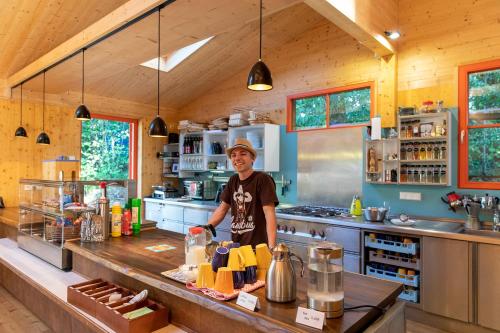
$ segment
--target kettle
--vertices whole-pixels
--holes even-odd
[[[296,298],[296,278],[294,269],[291,260],[292,256],[296,257],[301,263],[301,278],[304,274],[304,264],[302,259],[296,255],[290,252],[289,248],[284,243],[280,243],[273,248],[272,253],[272,259],[266,277],[266,299],[270,301],[282,303],[294,301]]]

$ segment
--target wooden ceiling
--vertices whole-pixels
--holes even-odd
[[[0,79],[4,79],[24,67],[66,40],[126,2],[128,0],[63,0],[8,0],[1,3],[0,8]]]
[[[164,8],[161,13],[161,51],[163,55],[195,42],[211,36],[216,36],[210,42],[168,73],[161,72],[161,107],[179,108],[246,68],[250,68],[258,58],[259,33],[258,8],[259,0],[200,0],[182,1],[178,0]],[[86,84],[84,89],[90,94],[97,95],[152,105],[156,105],[156,71],[139,65],[155,57],[157,52],[157,14],[155,13],[88,49],[85,59]],[[263,46],[263,59],[275,49],[299,36],[304,32],[326,21],[323,17],[301,1],[293,0],[274,0],[264,4]],[[76,56],[47,71],[47,94],[66,94],[70,92],[79,92],[81,88],[81,56]],[[41,91],[41,79],[37,77],[25,84],[25,89]]]

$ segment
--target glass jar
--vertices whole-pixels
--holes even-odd
[[[409,122],[406,128],[407,128],[406,134],[406,138],[412,138],[413,136],[413,127],[411,122]]]
[[[187,265],[197,265],[203,262],[206,262],[207,260],[205,252],[206,244],[206,233],[204,228],[200,227],[191,227],[185,239],[185,260]]]
[[[400,182],[404,183],[408,182],[408,169],[407,165],[403,165],[401,166],[400,175]]]
[[[428,167],[427,165],[426,172],[426,183],[432,183],[433,181],[433,167],[429,165]]]
[[[420,165],[415,165],[414,172],[413,182],[416,183],[420,183]]]
[[[401,144],[400,151],[400,157],[399,155],[400,160],[406,160],[406,148],[404,144]]]
[[[420,137],[419,123],[418,121],[413,124],[413,137]]]
[[[433,171],[433,176],[432,183],[438,184],[440,181],[440,171],[438,166],[434,166]]]
[[[419,149],[418,145],[419,146],[417,142],[414,142],[413,145],[413,160],[419,160]]]
[[[426,159],[428,160],[432,160],[433,158],[433,148],[431,143],[429,143],[427,144],[426,155]]]
[[[443,142],[441,147],[440,152],[439,158],[443,160],[447,159],[446,158],[446,142]]]
[[[408,143],[407,145],[406,152],[406,160],[413,160],[413,148],[412,143]]]
[[[425,166],[421,166],[419,172],[419,183],[425,183],[426,181],[426,170]]]
[[[421,146],[419,152],[419,159],[421,160],[425,160],[426,158],[426,149],[424,144],[421,144]]]
[[[400,133],[400,138],[406,138],[406,136],[407,132],[406,134],[407,129],[406,128],[406,124],[401,123],[403,124],[401,124]]]
[[[407,179],[408,183],[413,183],[414,181],[414,168],[413,166],[409,166],[407,170]]]
[[[447,182],[447,170],[446,166],[442,165],[440,169],[440,178],[439,183],[444,184],[448,183]]]
[[[433,149],[433,159],[438,160],[440,157],[440,149],[439,144],[440,146],[440,142],[436,142]]]

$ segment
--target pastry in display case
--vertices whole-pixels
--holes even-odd
[[[86,218],[90,218],[97,213],[96,209],[100,191],[99,186],[104,182],[108,188],[107,195],[110,200],[124,204],[131,198],[136,196],[136,181],[124,180],[100,181],[60,181],[25,179],[21,179],[19,191],[19,207],[20,215],[18,231],[18,246],[61,269],[71,269],[71,253],[64,246],[64,241],[72,239],[79,239],[81,235],[81,227]]]

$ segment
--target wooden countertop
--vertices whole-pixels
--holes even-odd
[[[256,329],[264,331],[272,330],[302,332],[315,332],[316,330],[294,323],[298,305],[306,307],[306,292],[307,280],[299,278],[297,285],[297,300],[292,303],[283,304],[268,302],[265,298],[265,289],[261,288],[252,293],[260,298],[261,308],[258,312],[250,312],[236,305],[234,300],[226,302],[218,301],[195,291],[189,290],[182,284],[164,277],[160,273],[167,270],[173,269],[184,263],[184,242],[183,235],[161,230],[149,230],[141,233],[139,237],[127,237],[113,238],[102,243],[82,243],[78,240],[65,242],[65,247],[74,252],[113,270],[129,276],[142,282],[197,304],[223,315],[227,318],[238,321],[251,322]],[[393,303],[403,288],[400,284],[348,272],[344,273],[345,307],[370,304],[384,307]],[[344,316],[338,319],[328,319],[324,332],[356,332],[367,326],[379,316],[377,309],[364,309],[362,310],[345,312]],[[158,253],[146,250],[145,247],[160,244],[170,244],[177,249]]]

